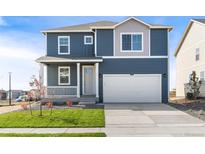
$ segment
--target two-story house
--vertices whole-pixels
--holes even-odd
[[[47,46],[46,55],[36,60],[44,67],[41,71],[43,83],[46,87],[46,97],[53,97],[78,98],[93,97],[98,101],[108,103],[122,103],[139,102],[144,103],[161,102],[166,103],[168,100],[169,77],[168,66],[168,33],[173,29],[170,26],[156,25],[146,23],[133,17],[131,17],[119,23],[108,21],[102,21],[72,26],[50,29],[42,31],[46,38]]]
[[[205,19],[191,19],[189,23],[176,50],[175,54],[176,60],[176,96],[179,97],[184,97],[185,95],[184,84],[188,83],[189,82],[190,74],[194,71],[196,72],[197,76],[202,82],[202,84],[200,90],[200,95],[198,96],[205,97],[205,81],[204,83],[205,77],[205,51],[204,53],[205,47]]]

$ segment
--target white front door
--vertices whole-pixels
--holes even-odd
[[[85,66],[87,65],[83,66],[83,74],[82,72],[83,78],[83,95],[95,95],[95,71],[94,66]]]

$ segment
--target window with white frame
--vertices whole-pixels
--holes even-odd
[[[84,36],[84,44],[87,45],[92,45],[93,43],[93,36]]]
[[[200,55],[200,49],[198,48],[196,48],[195,60],[198,61],[199,61]]]
[[[204,77],[205,77],[204,71],[201,71],[200,74],[200,81],[204,81]]]
[[[59,67],[58,68],[58,84],[61,85],[70,85],[70,67],[66,66],[61,66]]]
[[[58,54],[70,54],[70,36],[58,36]]]
[[[129,33],[131,34],[127,33],[128,34],[124,33],[122,34],[121,35],[121,51],[124,52],[142,52],[143,50],[143,34],[141,33]]]

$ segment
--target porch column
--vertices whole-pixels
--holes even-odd
[[[41,67],[43,67],[43,80],[41,79],[41,81],[40,82],[43,82],[43,85],[45,87],[44,96],[45,98],[47,98],[47,87],[48,85],[47,85],[47,65],[46,64],[41,64]],[[41,78],[42,78],[42,73],[41,73]],[[43,65],[43,66],[42,65]]]
[[[77,97],[80,98],[80,63],[77,63]]]
[[[96,75],[95,73],[96,81],[96,97],[99,97],[99,63],[95,63],[95,69]]]

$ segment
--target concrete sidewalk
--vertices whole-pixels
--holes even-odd
[[[205,136],[205,122],[197,118],[191,116],[183,112],[164,104],[121,104],[107,105],[106,103],[105,108],[105,119],[106,123],[105,128],[0,128],[0,133],[87,133],[104,132],[107,136],[112,137],[137,137],[142,136],[147,137],[174,136]],[[18,111],[18,108],[13,108],[14,110],[17,109]]]
[[[13,106],[4,106],[0,107],[0,114],[2,114],[14,111],[22,110],[22,107],[19,105],[15,105]]]
[[[45,133],[90,133],[103,132],[104,130],[104,128],[0,128],[0,133],[36,133],[40,134]]]

